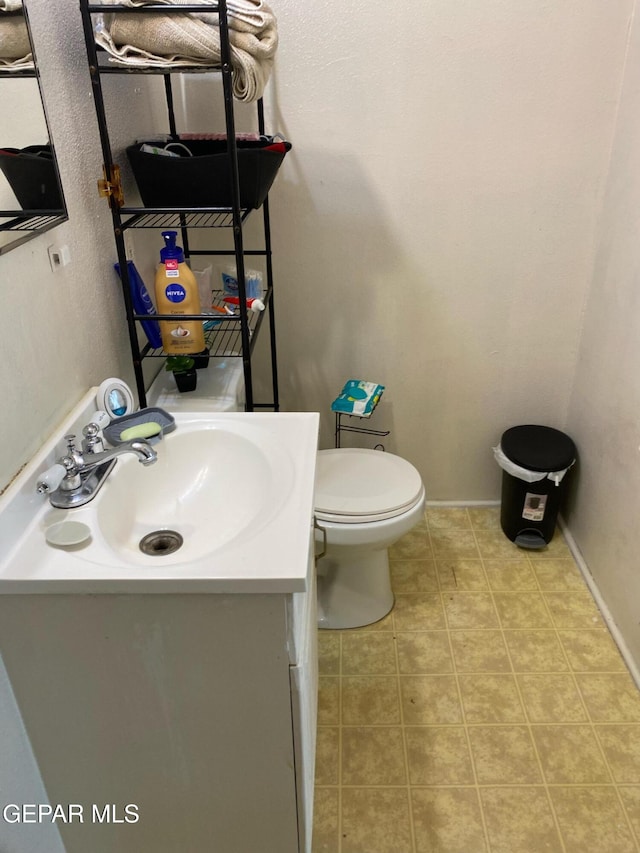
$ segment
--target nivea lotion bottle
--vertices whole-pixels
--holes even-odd
[[[201,313],[197,281],[185,260],[182,248],[176,245],[177,231],[166,231],[161,233],[166,245],[160,252],[160,263],[157,269],[155,283],[156,306],[158,313],[175,315],[175,321],[164,320],[159,322],[163,347],[167,354],[192,354],[201,352],[205,347],[202,321],[196,320],[181,321],[179,316]]]

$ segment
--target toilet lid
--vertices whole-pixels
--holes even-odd
[[[371,521],[398,515],[410,508],[421,498],[423,490],[420,474],[410,463],[400,457],[390,453],[365,449],[340,449],[318,451],[316,479],[315,506],[317,515],[344,521]]]

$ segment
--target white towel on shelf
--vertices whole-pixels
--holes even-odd
[[[230,27],[240,30],[247,28],[251,31],[260,30],[270,26],[274,20],[273,12],[264,0],[227,0],[227,10]],[[149,5],[192,5],[213,6],[217,7],[217,3],[212,4],[211,0],[106,0],[107,4],[134,7]],[[202,13],[192,12],[192,16],[207,23],[217,25],[218,17],[217,12]]]
[[[7,12],[18,11],[22,9],[23,5],[23,0],[0,0],[0,12]]]
[[[5,70],[25,70],[33,67],[33,60],[29,35],[25,20],[22,16],[9,15],[9,16],[0,15],[0,66]]]
[[[120,13],[105,16],[104,26],[96,28],[96,42],[109,53],[113,61],[135,66],[176,67],[191,65],[214,65],[220,63],[221,55],[217,14],[171,13],[153,12],[145,15]],[[253,101],[261,97],[269,77],[278,43],[276,20],[268,5],[261,0],[229,0],[229,36],[231,60],[234,69],[233,92],[236,98],[243,101]],[[259,25],[251,24],[248,13],[258,11]],[[148,0],[126,0],[127,5],[145,5]],[[244,8],[247,14],[239,18],[232,9],[232,4],[240,11]],[[113,5],[117,0],[106,0]]]
[[[28,70],[31,71],[35,69],[35,66],[33,61],[32,54],[28,54],[23,57],[15,60],[8,60],[0,57],[0,68],[4,71],[24,71]]]

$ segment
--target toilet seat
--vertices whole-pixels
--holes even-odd
[[[375,522],[396,517],[410,510],[423,499],[423,484],[419,473],[409,462],[391,453],[358,448],[340,448],[340,449],[318,451],[315,499],[315,514],[318,520],[346,524]]]

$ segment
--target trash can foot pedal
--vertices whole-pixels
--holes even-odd
[[[547,543],[541,534],[535,530],[526,530],[519,532],[514,541],[517,546],[522,548],[539,550],[546,547]]]

